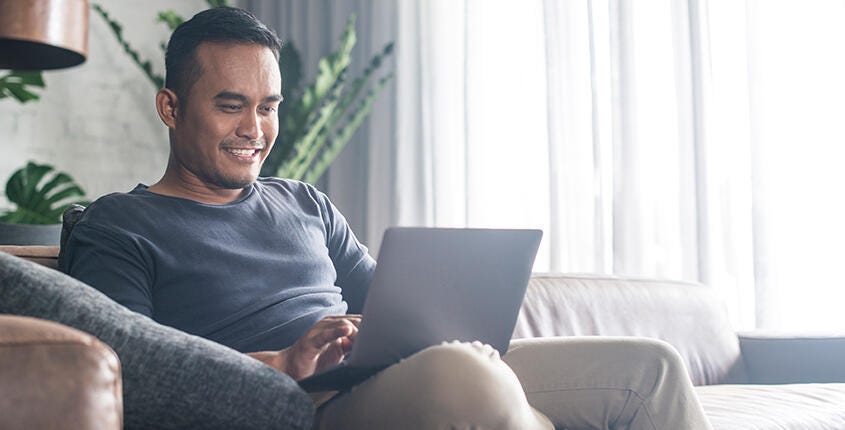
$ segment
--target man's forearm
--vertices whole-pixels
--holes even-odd
[[[288,373],[285,365],[284,354],[285,349],[281,351],[263,351],[248,353],[245,354],[271,367],[284,373]]]

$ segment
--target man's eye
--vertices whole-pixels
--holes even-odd
[[[261,108],[264,111],[268,113],[276,112],[277,110],[278,109],[274,106],[265,106]]]
[[[227,104],[223,104],[218,106],[225,111],[236,111],[240,110],[241,107],[238,105]]]

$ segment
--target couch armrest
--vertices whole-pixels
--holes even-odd
[[[58,269],[58,256],[60,250],[58,246],[40,246],[36,245],[28,246],[0,245],[0,251],[40,264],[53,269]]]
[[[90,335],[60,324],[32,318],[0,314],[0,399],[0,429],[49,429],[56,428],[91,429],[112,429],[119,430],[122,426],[122,397],[120,363],[115,353],[107,346]]]
[[[817,336],[809,335],[790,335],[762,332],[739,333],[741,352],[747,368],[749,383],[761,384],[810,383],[817,382],[845,382],[845,334]]]

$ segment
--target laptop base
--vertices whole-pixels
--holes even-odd
[[[345,366],[339,366],[321,373],[313,375],[298,382],[300,387],[307,392],[341,391],[345,391],[362,382],[388,366],[374,367],[365,367],[365,368]]]

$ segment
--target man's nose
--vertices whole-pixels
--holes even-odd
[[[261,135],[260,116],[256,113],[248,114],[243,115],[236,131],[238,136],[251,140],[258,140]]]

